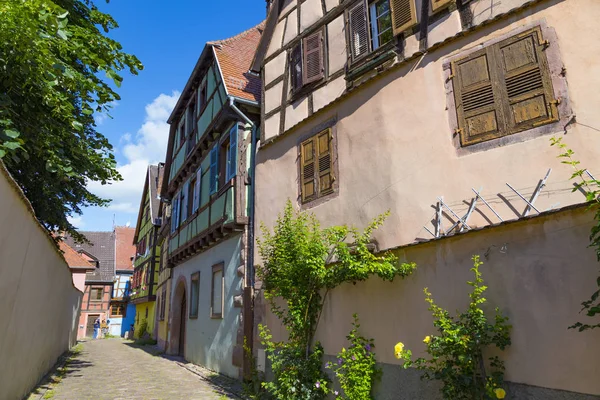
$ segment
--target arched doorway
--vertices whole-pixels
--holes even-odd
[[[177,282],[173,298],[171,310],[172,321],[170,325],[170,337],[168,349],[168,354],[175,355],[185,356],[185,341],[186,331],[187,309],[186,283],[184,277],[180,277]]]

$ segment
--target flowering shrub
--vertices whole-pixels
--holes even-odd
[[[359,326],[357,314],[354,314],[353,328],[347,337],[348,341],[351,343],[348,349],[342,348],[342,352],[338,353],[336,362],[327,364],[327,368],[333,370],[340,383],[342,390],[341,394],[336,391],[333,392],[336,399],[363,400],[372,399],[371,391],[373,383],[381,375],[381,370],[376,367],[375,353],[373,351],[374,346],[373,339],[367,339],[358,333]]]
[[[404,368],[414,367],[425,372],[422,378],[433,380],[441,380],[443,384],[441,391],[444,398],[454,400],[503,399],[506,394],[503,388],[504,363],[496,356],[488,358],[491,372],[487,374],[483,353],[487,347],[494,346],[502,350],[510,345],[510,333],[511,326],[507,324],[508,318],[503,316],[497,307],[494,324],[489,322],[481,307],[487,300],[482,296],[487,288],[483,283],[479,269],[482,264],[478,256],[473,256],[474,266],[471,270],[475,273],[475,280],[467,283],[474,288],[470,296],[471,301],[467,311],[453,318],[448,311],[436,305],[427,289],[423,289],[434,319],[434,326],[439,330],[439,335],[426,336],[423,341],[426,346],[426,352],[432,357],[428,359],[420,358],[411,362],[412,352],[406,349],[401,342],[395,345],[394,352],[396,358],[405,360]]]
[[[413,263],[398,263],[393,253],[374,254],[371,250],[372,234],[383,222],[388,214],[380,215],[362,232],[347,226],[336,226],[322,229],[313,214],[294,210],[292,203],[288,200],[283,214],[279,216],[272,232],[263,227],[263,238],[258,241],[259,251],[264,263],[256,272],[263,285],[265,299],[269,302],[271,311],[276,315],[287,329],[288,343],[273,343],[268,329],[259,326],[261,337],[273,369],[275,381],[262,384],[275,398],[284,400],[293,399],[319,399],[326,395],[328,381],[321,367],[322,350],[319,344],[313,344],[315,334],[328,291],[344,283],[364,281],[374,274],[387,281],[410,275],[417,266]],[[278,304],[281,299],[284,305]]]

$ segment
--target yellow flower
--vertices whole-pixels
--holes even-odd
[[[506,393],[502,388],[498,388],[493,391],[498,399],[504,399],[506,395]]]
[[[398,359],[401,359],[404,346],[404,344],[400,342],[399,342],[395,345],[394,350],[395,357]]]
[[[431,337],[430,336],[426,336],[423,341],[424,343],[429,344],[431,340]]]

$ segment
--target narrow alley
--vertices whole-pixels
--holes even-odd
[[[222,389],[224,378],[218,375],[201,376],[188,370],[181,362],[156,355],[155,347],[149,346],[135,346],[130,342],[119,339],[86,340],[79,346],[81,350],[68,362],[64,373],[56,374],[43,384],[30,396],[27,400],[42,399],[68,400],[101,399],[114,400],[143,399],[147,400],[154,399],[232,399],[239,398]]]

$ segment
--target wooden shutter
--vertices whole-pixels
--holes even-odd
[[[189,192],[190,182],[189,180],[184,183],[182,192],[182,196],[180,196],[180,200],[181,204],[180,206],[181,222],[182,223],[187,220],[188,214],[188,207],[189,197],[190,193]]]
[[[454,94],[460,134],[461,134],[461,144],[464,146],[491,139],[498,136],[503,129],[502,112],[496,86],[493,82],[492,70],[494,63],[486,49],[482,49],[465,58],[452,63]]]
[[[174,198],[172,202],[171,229],[171,233],[175,232],[179,225],[179,194],[177,194]]]
[[[397,35],[410,28],[416,25],[417,23],[416,9],[415,0],[390,0],[393,31],[394,35]]]
[[[504,104],[508,133],[515,133],[558,120],[557,104],[554,98],[552,84],[547,60],[544,50],[546,44],[542,41],[541,32],[538,27],[501,42],[493,47],[498,60],[497,64],[500,71],[502,87],[502,95],[507,97]]]
[[[197,211],[199,207],[200,199],[201,181],[202,171],[201,167],[197,170],[196,175],[196,179],[193,190],[193,207],[192,212],[196,212]]]
[[[435,13],[444,9],[450,5],[455,3],[455,0],[431,0],[431,13]]]
[[[317,141],[318,173],[318,197],[330,193],[333,189],[333,153],[331,147],[331,133],[329,129],[317,135]]]
[[[302,70],[303,74],[303,84],[305,85],[312,82],[320,80],[324,77],[323,46],[323,34],[322,29],[303,39],[303,66]]]
[[[238,129],[238,125],[236,124],[231,128],[230,133],[230,144],[228,157],[229,159],[227,175],[227,180],[231,179],[236,175],[237,159],[237,151]]]
[[[289,60],[291,77],[292,91],[296,91],[300,89],[303,84],[302,80],[303,76],[302,65],[302,50],[301,43],[299,43],[294,47],[292,49],[290,55],[290,62]]]
[[[316,198],[316,181],[315,177],[316,169],[316,159],[315,155],[316,151],[316,141],[314,137],[301,144],[301,161],[300,165],[301,173],[301,192],[302,202],[307,202]]]
[[[211,149],[210,154],[210,165],[209,176],[210,182],[209,180],[210,195],[216,193],[218,186],[218,148],[219,148],[218,144],[214,144],[216,145]]]
[[[365,4],[362,0],[360,3],[348,11],[348,21],[351,51],[351,58],[353,61],[357,59],[361,56],[369,52],[369,33],[367,16]]]

